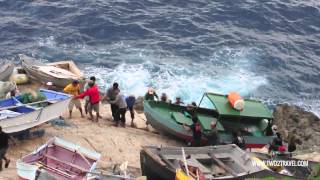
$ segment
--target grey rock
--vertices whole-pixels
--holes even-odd
[[[302,141],[302,146],[297,146],[298,150],[305,149],[309,149],[315,146],[320,146],[320,136],[319,138],[320,122],[319,124],[320,119],[313,113],[307,111],[300,107],[292,105],[286,104],[280,104],[275,107],[273,114],[274,116],[274,124],[277,125],[279,131],[282,135],[285,141],[286,141],[289,134],[295,131],[295,136]]]

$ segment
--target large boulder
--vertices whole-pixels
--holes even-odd
[[[288,141],[288,136],[293,134],[303,143],[297,146],[298,149],[314,149],[320,147],[320,119],[313,113],[307,111],[300,107],[292,105],[285,104],[281,104],[276,106],[273,113],[274,117],[274,124],[278,126],[278,130],[283,136],[285,141]]]

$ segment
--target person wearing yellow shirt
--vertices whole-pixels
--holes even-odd
[[[75,80],[70,84],[68,85],[64,88],[64,92],[69,94],[75,97],[80,95],[80,85],[79,81]],[[79,99],[72,98],[70,102],[68,107],[69,111],[69,117],[71,120],[72,116],[72,112],[74,105],[80,111],[82,119],[84,117],[81,106],[81,103]]]

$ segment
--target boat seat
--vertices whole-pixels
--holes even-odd
[[[200,121],[201,126],[204,130],[211,131],[211,123],[213,120],[216,124],[217,122],[216,126],[218,131],[225,131],[225,130],[221,124],[222,123],[218,122],[216,118],[205,116],[198,115],[199,123]]]
[[[171,112],[171,115],[174,120],[178,123],[181,124],[185,124],[189,126],[192,125],[192,120],[189,118],[185,117],[182,113],[178,112]]]

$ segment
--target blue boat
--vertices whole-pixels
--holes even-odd
[[[3,100],[0,101],[0,125],[5,133],[10,133],[19,132],[39,125],[56,118],[60,117],[62,113],[66,110],[71,99],[71,96],[67,94],[44,89],[40,89],[41,94],[44,95],[44,100],[39,101],[31,103],[23,103],[23,95],[18,96]]]

